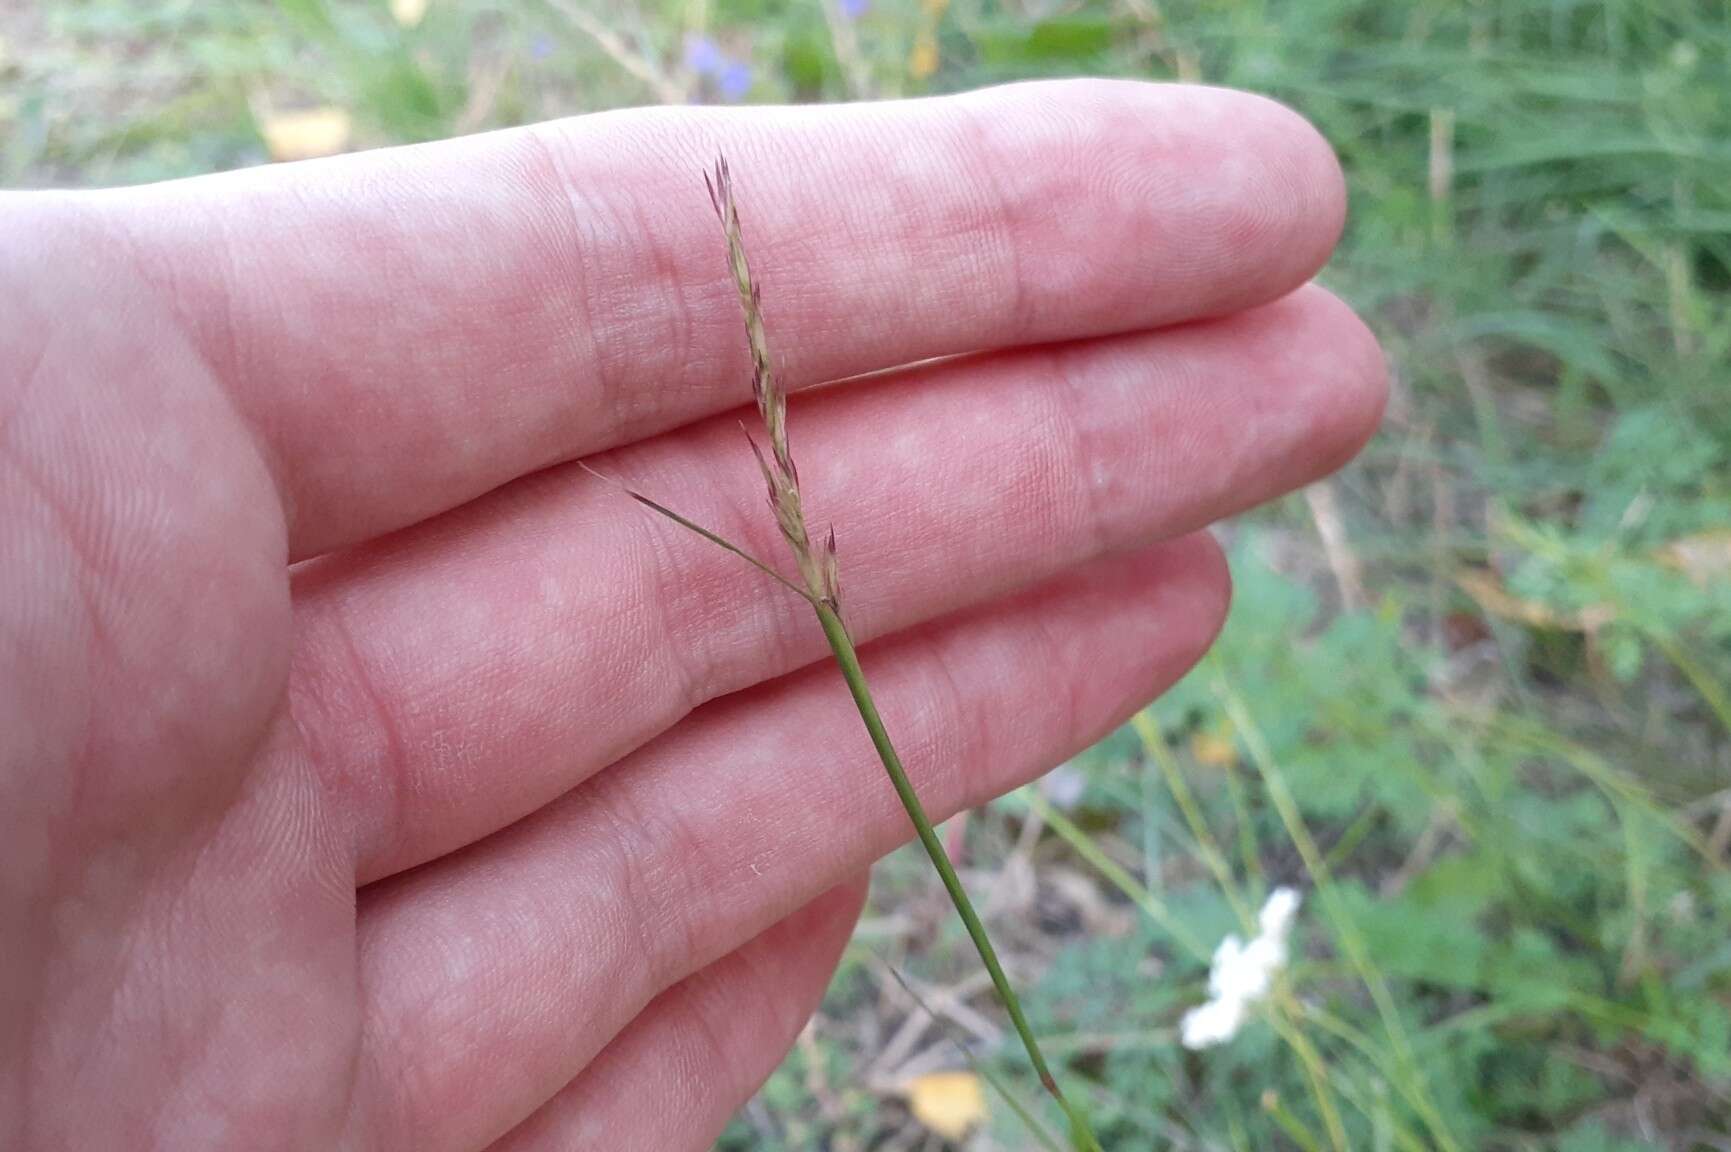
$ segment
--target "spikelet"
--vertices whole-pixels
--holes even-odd
[[[786,395],[774,373],[762,313],[760,289],[752,277],[747,260],[729,166],[721,156],[712,175],[704,176],[709,195],[725,234],[729,264],[742,309],[751,357],[753,395],[770,447],[766,454],[748,431],[746,435],[766,484],[768,501],[780,531],[793,552],[809,593],[839,609],[839,581],[833,528],[829,533],[820,553],[813,547],[804,517],[797,468],[788,442]]]

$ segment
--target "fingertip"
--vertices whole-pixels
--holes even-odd
[[[1305,283],[1328,263],[1343,231],[1347,207],[1346,181],[1333,147],[1309,120],[1288,105],[1262,95],[1226,89],[1207,89],[1218,104],[1222,130],[1215,138],[1215,147],[1237,153],[1220,161],[1224,164],[1242,163],[1247,171],[1232,183],[1238,195],[1230,203],[1238,213],[1228,234],[1238,249],[1235,263],[1259,271],[1261,282],[1245,285],[1245,294],[1235,304],[1249,306],[1275,299]]]
[[[1318,475],[1330,474],[1352,460],[1377,433],[1386,410],[1390,387],[1388,362],[1377,337],[1360,315],[1344,300],[1319,285],[1308,285],[1295,294],[1297,301],[1310,315],[1310,327],[1324,352],[1324,370],[1314,374],[1312,387],[1320,392],[1312,401],[1319,414],[1318,441],[1326,447],[1318,463]]]
[[[1161,630],[1163,664],[1159,676],[1158,691],[1163,691],[1190,670],[1208,651],[1224,625],[1232,599],[1232,579],[1225,553],[1210,531],[1200,530],[1156,546],[1138,556],[1138,563],[1147,567],[1142,603],[1149,620]]]
[[[1305,282],[1328,261],[1345,225],[1346,184],[1334,150],[1316,127],[1293,108],[1264,96],[1226,88],[1121,79],[1082,78],[1023,82],[968,92],[957,106],[969,108],[970,142],[992,161],[989,192],[1014,206],[1005,231],[1036,225],[1063,238],[1067,254],[1092,253],[1090,288],[1099,300],[1120,288],[1127,296],[1111,309],[1120,315],[1138,309],[1127,298],[1158,286],[1164,297],[1148,318],[1159,324],[1215,316],[1276,300]],[[1025,319],[1035,328],[1043,318],[1035,312]],[[1138,255],[1159,260],[1139,264]]]
[[[1223,550],[1206,530],[1137,547],[1102,560],[1062,578],[1042,598],[1040,616],[1043,626],[1077,637],[1076,643],[1067,646],[1062,664],[1075,687],[1092,702],[1070,726],[1079,736],[1095,740],[1185,675],[1209,649],[1224,623],[1231,599],[1231,578]],[[1117,674],[1102,676],[1102,670],[1116,667]]]
[[[1378,430],[1388,395],[1388,369],[1376,337],[1347,304],[1318,285],[1308,284],[1274,302],[1192,329],[1189,334],[1198,343],[1228,342],[1244,366],[1242,382],[1227,390],[1211,382],[1198,386],[1193,434],[1218,447],[1219,459],[1227,461],[1214,480],[1222,514],[1247,502],[1245,492],[1255,490],[1257,503],[1317,481],[1346,465]]]
[[[1196,609],[1199,642],[1188,657],[1192,665],[1203,656],[1217,637],[1229,615],[1234,589],[1230,565],[1223,547],[1211,531],[1203,530],[1185,537],[1185,545],[1194,551],[1197,572]]]
[[[1292,107],[1263,95],[1221,87],[1161,85],[1121,81],[1120,96],[1140,103],[1141,156],[1149,180],[1180,180],[1188,187],[1194,219],[1186,222],[1200,240],[1215,231],[1216,257],[1228,273],[1218,278],[1219,296],[1207,311],[1210,315],[1273,301],[1306,282],[1328,262],[1345,226],[1347,186],[1335,150],[1314,124]]]

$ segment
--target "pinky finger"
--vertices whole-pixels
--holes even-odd
[[[730,1118],[773,1072],[820,1001],[863,904],[867,882],[864,876],[831,890],[734,951],[659,995],[580,1075],[511,1132],[491,1146],[487,1152],[585,1152],[592,1149],[698,1152],[711,1147]]]

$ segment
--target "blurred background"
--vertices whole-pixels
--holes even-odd
[[[1217,654],[1136,723],[1033,787],[944,828],[1052,1053],[1111,1149],[1731,1149],[1731,404],[1725,381],[1731,338],[1731,4],[1701,0],[824,0],[548,0],[511,4],[478,0],[0,0],[0,184],[114,185],[402,142],[635,103],[821,101],[937,92],[1040,75],[1094,73],[1243,86],[1282,98],[1313,118],[1341,153],[1354,198],[1345,244],[1323,279],[1364,311],[1390,351],[1396,384],[1385,430],[1344,475],[1224,528],[1238,583],[1232,618]],[[1041,1145],[981,1077],[1039,1101],[941,888],[922,859],[904,852],[879,868],[872,905],[820,1016],[719,1147],[774,1150],[1022,1149]],[[1206,999],[1209,953],[1281,883],[1304,892],[1287,967],[1265,1005],[1225,1044],[1195,1052],[1180,1043],[1181,1014]]]

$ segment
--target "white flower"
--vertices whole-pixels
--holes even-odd
[[[1195,1050],[1219,1045],[1234,1036],[1242,1025],[1248,1006],[1243,1000],[1212,1000],[1186,1013],[1181,1023],[1181,1039],[1185,1047]]]
[[[1212,960],[1209,982],[1209,1002],[1186,1013],[1181,1023],[1181,1041],[1187,1048],[1199,1049],[1224,1043],[1237,1033],[1248,1014],[1248,1008],[1266,996],[1276,975],[1285,965],[1288,958],[1287,939],[1301,899],[1295,890],[1283,887],[1271,893],[1259,914],[1259,933],[1246,945],[1237,935],[1227,935],[1218,946]]]

